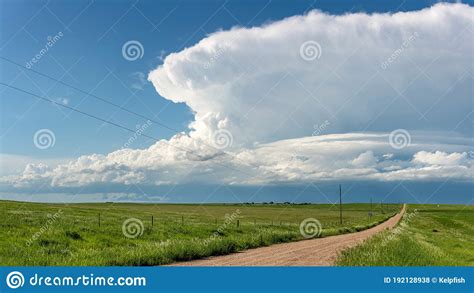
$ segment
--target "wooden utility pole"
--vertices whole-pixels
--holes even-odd
[[[341,226],[343,222],[342,219],[342,189],[341,185],[339,185],[340,197],[340,203],[339,207],[341,208],[339,208],[340,212],[340,222]]]

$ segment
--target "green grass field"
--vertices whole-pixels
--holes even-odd
[[[214,255],[226,254],[250,248],[303,239],[299,228],[301,221],[307,218],[314,218],[320,221],[323,229],[320,237],[363,230],[386,220],[400,209],[400,205],[374,205],[372,217],[367,216],[371,208],[369,204],[343,204],[343,225],[339,225],[339,213],[338,206],[330,205],[286,205],[282,204],[228,205],[209,204],[203,205],[103,203],[93,204],[47,204],[0,201],[0,265],[131,265],[155,265],[166,264],[181,260],[189,260]],[[126,234],[122,231],[125,221],[131,218],[137,218],[142,224],[127,225]],[[137,236],[129,239],[126,235]]]
[[[391,231],[386,231],[377,235],[358,246],[343,252],[336,263],[343,266],[474,266],[474,206],[448,205],[409,205],[407,212],[398,226]]]

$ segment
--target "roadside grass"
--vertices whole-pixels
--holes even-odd
[[[0,265],[27,265],[46,266],[50,265],[145,266],[168,264],[173,262],[190,260],[210,256],[227,254],[251,248],[304,239],[299,228],[301,221],[307,218],[314,218],[320,221],[323,229],[321,237],[358,231],[369,228],[388,219],[400,210],[400,205],[393,204],[373,207],[373,217],[368,217],[371,208],[369,204],[343,204],[343,225],[339,225],[339,211],[337,206],[324,204],[317,205],[265,204],[248,205],[244,204],[209,204],[203,205],[181,204],[141,204],[119,203],[61,204],[50,204],[0,201]],[[137,218],[142,225],[134,226],[137,238],[127,238],[122,229],[126,219]]]
[[[344,251],[339,256],[336,264],[340,266],[474,266],[474,206],[452,205],[409,205],[407,211],[401,222],[395,229],[377,234],[360,245]]]

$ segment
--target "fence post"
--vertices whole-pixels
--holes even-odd
[[[154,225],[154,217],[152,214],[151,219],[151,224],[153,228]]]
[[[100,228],[101,226],[101,217],[99,216],[101,216],[99,212],[98,217],[98,224]]]
[[[182,217],[181,221],[182,219],[181,224],[184,225],[184,216],[182,216]]]
[[[240,220],[236,220],[238,221],[235,223],[237,223],[237,227],[241,226],[240,225]]]

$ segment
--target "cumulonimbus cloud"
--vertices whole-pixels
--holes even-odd
[[[177,103],[186,103],[195,115],[188,134],[178,134],[169,140],[158,142],[146,149],[123,149],[104,155],[83,156],[66,164],[51,167],[30,163],[22,174],[1,177],[0,184],[21,188],[39,185],[77,187],[99,183],[163,185],[195,182],[221,184],[261,184],[285,182],[308,182],[340,179],[389,181],[398,180],[439,180],[449,178],[471,180],[473,174],[471,129],[472,95],[473,7],[462,4],[437,4],[432,7],[418,11],[389,14],[373,14],[357,13],[335,16],[317,10],[301,16],[295,16],[259,27],[239,28],[213,33],[193,46],[167,56],[163,63],[147,76],[162,97]],[[394,147],[389,134],[396,129],[403,129],[409,136],[406,145]]]
[[[417,11],[388,14],[375,14],[355,13],[335,16],[315,10],[305,15],[292,17],[260,27],[234,29],[213,33],[193,46],[167,56],[163,64],[149,74],[148,78],[161,96],[174,102],[186,103],[195,114],[195,121],[191,123],[191,137],[208,140],[216,130],[225,128],[233,134],[236,146],[312,135],[315,127],[329,121],[330,125],[324,133],[338,133],[372,131],[391,131],[396,128],[449,131],[454,129],[470,135],[470,126],[459,127],[458,123],[470,113],[472,106],[472,60],[473,42],[472,33],[474,8],[464,4],[437,4],[432,7]]]

